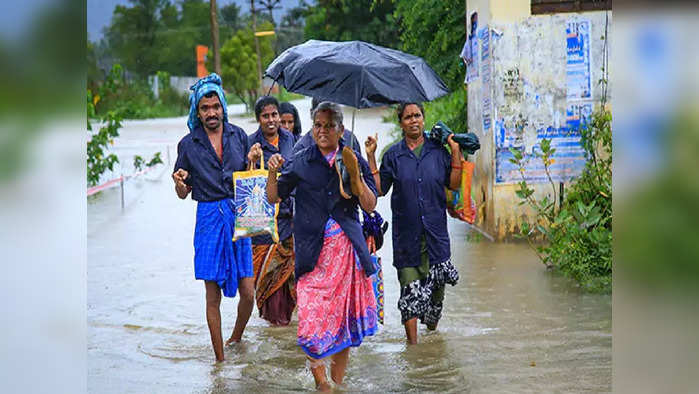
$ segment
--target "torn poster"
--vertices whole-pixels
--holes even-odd
[[[589,20],[570,18],[566,24],[566,78],[567,100],[588,100],[592,98],[590,60],[590,29],[591,25]]]

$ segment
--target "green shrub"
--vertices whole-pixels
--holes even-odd
[[[164,72],[158,72],[157,76],[159,84],[159,99],[155,99],[151,87],[146,80],[135,79],[130,81],[125,80],[121,66],[117,63],[100,87],[100,93],[95,108],[96,115],[101,116],[105,115],[110,111],[115,111],[121,114],[124,119],[138,119],[181,116],[188,114],[188,98],[186,94],[180,93],[171,87],[169,83],[169,74]]]
[[[97,185],[101,176],[107,169],[112,170],[115,164],[120,161],[114,153],[107,154],[106,150],[119,135],[122,120],[126,115],[133,114],[134,108],[129,107],[134,102],[130,101],[126,104],[118,100],[120,94],[134,92],[128,88],[123,77],[123,71],[120,65],[115,64],[106,79],[98,88],[98,93],[94,94],[91,89],[87,90],[87,125],[88,132],[92,131],[91,120],[98,119],[104,125],[95,133],[90,133],[86,148],[87,157],[86,170],[88,187]],[[134,159],[134,167],[140,170],[144,164],[148,167],[161,163],[160,152],[157,152],[147,164],[138,154]]]
[[[521,205],[527,204],[536,212],[534,223],[521,223],[519,236],[525,238],[534,249],[541,260],[549,268],[556,269],[580,283],[585,289],[593,291],[610,291],[612,279],[612,193],[611,189],[612,165],[611,113],[605,110],[601,110],[594,113],[589,124],[581,129],[581,145],[585,151],[587,162],[582,174],[572,183],[561,206],[556,209],[557,194],[555,185],[551,178],[549,170],[555,150],[547,139],[542,140],[540,150],[535,150],[535,156],[541,159],[553,191],[553,199],[546,196],[538,200],[524,178],[526,159],[520,150],[511,148],[514,158],[510,161],[519,166],[522,180],[516,193],[521,200]],[[543,237],[543,244],[534,244]]]

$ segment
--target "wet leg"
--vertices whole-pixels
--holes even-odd
[[[316,389],[322,392],[326,392],[331,390],[331,387],[327,379],[326,369],[324,364],[323,359],[317,360],[310,357],[307,357],[311,371],[315,381]]]
[[[407,340],[408,344],[417,344],[418,340],[417,331],[418,321],[417,317],[416,317],[409,320],[404,323]]]
[[[215,355],[217,361],[223,361],[224,359],[221,326],[221,317],[220,310],[221,294],[220,289],[216,282],[210,281],[205,281],[206,297],[206,316],[212,344]]]
[[[250,277],[240,279],[238,291],[240,297],[238,305],[238,311],[235,325],[230,338],[226,341],[226,345],[229,345],[235,342],[240,342],[254,306],[254,278]]]
[[[349,347],[342,351],[337,353],[332,356],[333,363],[331,367],[331,377],[334,383],[338,384],[338,385],[342,384],[348,363],[349,359],[350,349]]]
[[[445,285],[437,288],[433,291],[428,310],[425,317],[427,329],[433,331],[437,329],[437,326],[442,315],[443,301],[445,297]]]

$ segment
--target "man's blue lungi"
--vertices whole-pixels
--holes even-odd
[[[232,240],[235,222],[235,212],[233,199],[223,199],[217,201],[205,202],[199,201],[197,207],[194,245],[195,253],[194,258],[195,278],[200,280],[215,281],[223,291],[225,297],[234,297],[237,291],[239,278],[253,277],[252,254],[251,242],[249,238],[244,238],[234,242]]]

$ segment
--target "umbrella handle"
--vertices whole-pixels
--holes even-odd
[[[356,109],[357,108],[353,109],[352,118],[352,134],[355,134],[355,119]],[[350,141],[350,147],[353,151],[354,150],[353,141],[354,143],[354,138],[351,138]]]
[[[267,96],[269,96],[276,82],[276,78],[271,85],[268,91]]]

